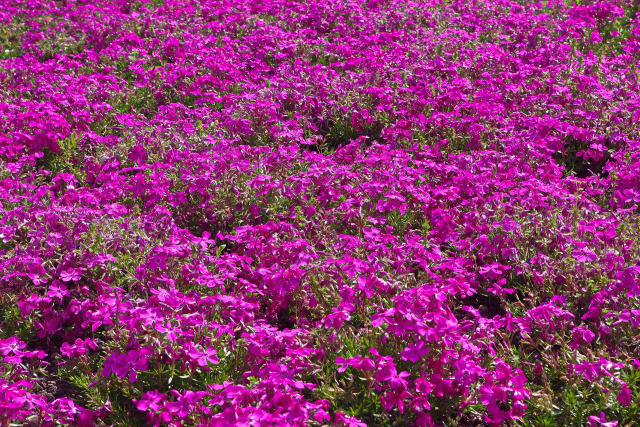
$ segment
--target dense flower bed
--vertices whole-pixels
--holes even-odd
[[[640,4],[635,1],[381,0],[358,1],[10,0],[0,10],[0,426],[107,425],[433,425],[620,426],[638,423],[640,404]]]

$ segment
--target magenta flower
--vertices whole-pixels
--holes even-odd
[[[67,268],[67,269],[61,272],[60,274],[60,278],[63,282],[78,281],[79,281],[82,276],[83,270],[84,269],[78,268]]]
[[[589,427],[617,427],[619,422],[615,421],[607,421],[604,412],[601,412],[599,417],[595,416],[589,416],[588,419],[589,423]]]
[[[26,347],[25,343],[14,336],[15,337],[11,337],[4,339],[0,339],[0,354],[5,355],[5,356],[12,353],[15,354],[21,354],[20,350]]]
[[[204,350],[200,350],[193,344],[188,345],[186,350],[186,354],[191,360],[195,362],[197,366],[206,367],[210,364],[218,364],[217,350],[212,347],[208,347]]]
[[[617,401],[621,403],[624,407],[629,406],[629,405],[631,401],[631,394],[630,390],[626,384],[624,384],[617,396]]]
[[[417,363],[423,356],[427,354],[430,350],[423,342],[417,342],[419,343],[409,345],[402,351],[401,355],[401,359],[410,361],[413,363]]]
[[[580,326],[573,329],[573,335],[572,339],[571,344],[574,347],[592,342],[595,338],[595,334],[588,328],[584,326]]]
[[[62,354],[68,357],[75,357],[84,355],[88,353],[90,349],[96,349],[97,346],[94,340],[90,338],[82,339],[78,339],[72,344],[65,342],[63,343],[60,350]]]
[[[128,375],[129,381],[133,383],[137,380],[138,371],[143,371],[147,369],[147,365],[149,350],[131,350],[125,353],[112,353],[105,361],[104,366],[101,372],[101,375],[107,377],[113,373],[118,377],[123,378]]]
[[[591,250],[587,248],[583,248],[581,249],[577,249],[572,252],[573,257],[579,262],[581,263],[592,262],[597,260],[597,255]]]

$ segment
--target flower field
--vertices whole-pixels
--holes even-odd
[[[0,427],[19,426],[560,426],[640,426],[640,4],[635,0],[311,0],[6,0],[0,10]]]

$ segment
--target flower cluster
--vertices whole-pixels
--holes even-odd
[[[0,425],[373,425],[631,425],[640,411],[640,84],[640,7],[636,1],[404,0],[335,1],[237,0],[24,0],[6,2],[0,16]]]

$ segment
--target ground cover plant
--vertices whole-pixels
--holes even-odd
[[[384,425],[455,426],[634,426],[640,418],[640,7],[636,1],[380,0],[255,0],[9,0],[0,11],[0,426]]]

